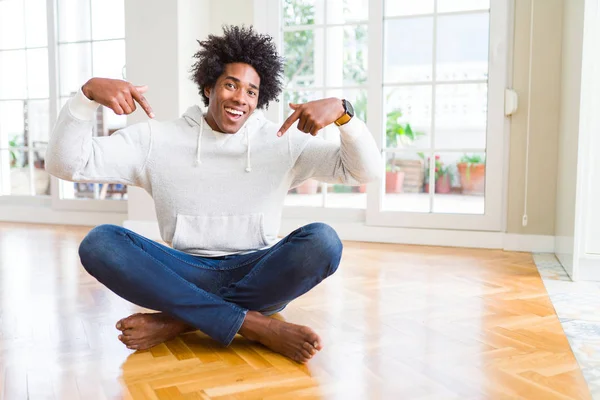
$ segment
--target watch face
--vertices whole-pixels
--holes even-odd
[[[353,117],[355,113],[352,105],[349,101],[345,100],[345,106],[347,114]]]

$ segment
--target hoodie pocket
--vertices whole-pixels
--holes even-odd
[[[264,234],[263,223],[263,213],[258,214],[194,216],[178,214],[172,245],[175,249],[187,252],[193,252],[198,250],[207,251],[215,251],[234,252],[260,249],[268,244]]]

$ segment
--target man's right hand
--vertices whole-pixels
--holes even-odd
[[[92,78],[82,86],[82,93],[88,98],[111,109],[118,115],[127,115],[133,113],[136,109],[136,102],[139,104],[150,118],[154,118],[154,114],[149,104],[143,95],[148,90],[148,86],[135,86],[128,82],[116,79],[100,78]]]

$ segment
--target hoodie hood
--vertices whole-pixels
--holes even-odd
[[[190,106],[182,116],[191,127],[199,127],[197,135],[197,139],[196,160],[195,165],[197,166],[202,163],[201,156],[201,146],[202,136],[205,129],[212,130],[205,119],[205,112],[198,106]],[[250,151],[251,147],[250,142],[250,136],[261,127],[264,121],[264,116],[261,110],[255,110],[248,118],[238,132],[234,133],[236,135],[241,133],[245,136],[247,148],[247,158],[245,171],[249,173],[252,171]]]

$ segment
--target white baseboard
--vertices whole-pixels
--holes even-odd
[[[351,241],[390,243],[424,245],[458,247],[485,248],[502,248],[502,233],[496,232],[479,232],[451,230],[383,227],[375,226],[367,226],[362,223],[350,223],[326,222],[335,229],[342,240]],[[286,235],[299,227],[310,223],[310,221],[286,219],[282,221],[280,232],[281,236]]]
[[[500,232],[425,229],[398,228],[366,226],[361,223],[340,223],[333,222],[329,223],[335,230],[343,241],[356,241],[407,244],[455,247],[501,249],[509,251],[536,252],[554,252],[554,236],[548,236],[507,234]],[[154,240],[161,240],[160,233],[157,222],[153,221],[126,220],[123,225],[126,228]],[[310,221],[290,219],[284,219],[281,225],[280,236],[284,236],[301,226],[308,224]]]
[[[121,225],[127,217],[127,213],[91,212],[54,210],[48,207],[30,206],[2,205],[0,208],[0,221],[9,222],[16,222],[46,224],[69,225],[94,226],[105,224]]]
[[[514,234],[504,233],[504,250],[511,251],[539,252],[542,253],[555,253],[555,237],[547,235],[530,235]]]

